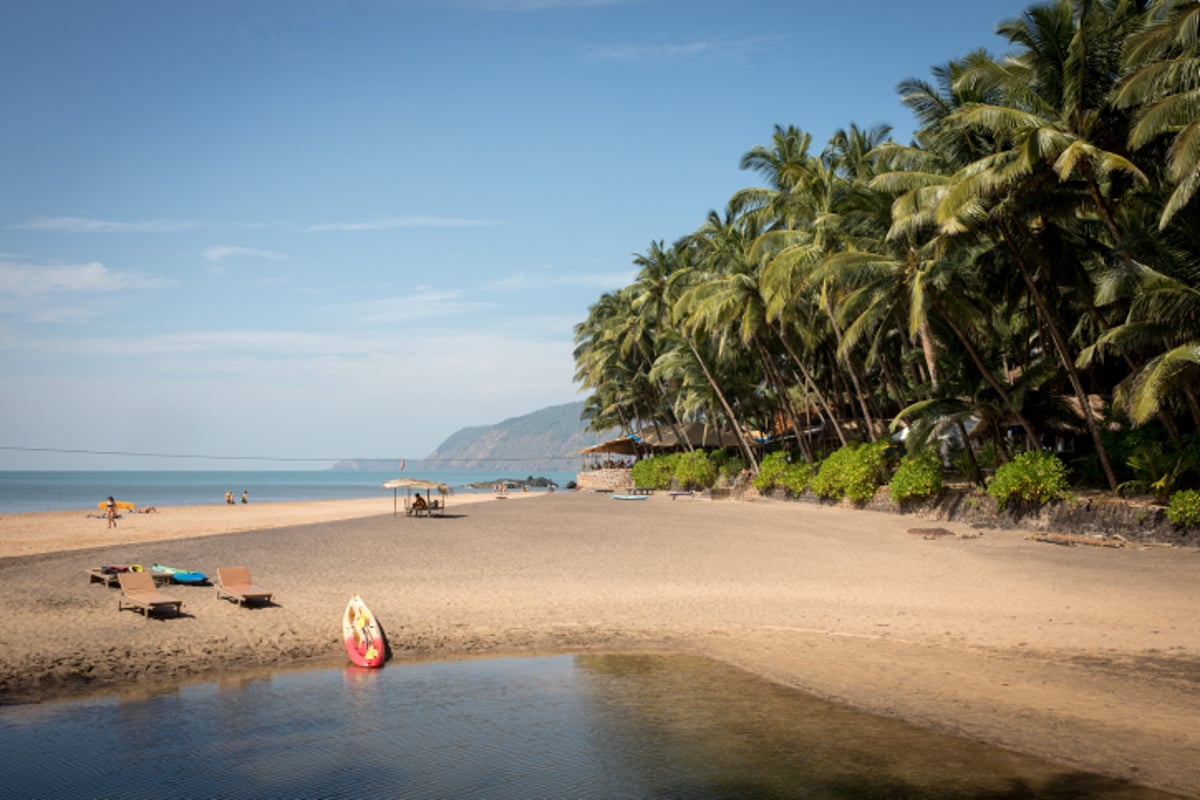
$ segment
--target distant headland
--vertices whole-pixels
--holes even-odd
[[[597,433],[586,430],[586,424],[581,418],[585,404],[581,401],[549,407],[491,425],[462,428],[450,436],[431,453],[422,458],[346,459],[336,462],[330,469],[338,471],[394,472],[403,468],[407,471],[472,471],[487,470],[510,474],[576,470],[583,464],[579,451],[613,436],[616,432]],[[525,485],[518,479],[512,479],[515,485]]]

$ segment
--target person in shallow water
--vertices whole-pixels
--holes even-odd
[[[241,498],[241,502],[244,504],[248,504],[248,490],[244,490]]]

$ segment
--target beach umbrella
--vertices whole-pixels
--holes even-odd
[[[413,478],[395,478],[382,484],[383,489],[392,489],[394,494],[394,517],[397,513],[397,494],[399,488],[407,488],[411,495],[411,490],[415,488],[420,493],[423,489],[427,494],[435,488],[444,498],[454,492],[448,484]],[[444,499],[441,506],[445,507]]]

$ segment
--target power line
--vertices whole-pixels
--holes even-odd
[[[225,456],[206,454],[182,454],[83,449],[13,446],[0,445],[0,450],[23,452],[37,452],[63,454],[104,455],[113,456],[146,457],[176,459],[233,460],[298,461],[296,462],[339,460],[334,459],[299,457],[249,456]]]
[[[559,455],[546,455],[467,457],[402,458],[303,457],[191,454],[102,450],[71,448],[33,447],[0,445],[0,450],[17,452],[117,456],[142,458],[189,459],[223,461],[327,462],[350,461],[419,461],[423,463],[443,463],[460,462],[467,463],[490,462],[526,462],[531,461],[577,459],[579,454]]]

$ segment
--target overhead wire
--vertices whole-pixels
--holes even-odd
[[[18,452],[110,456],[149,458],[228,461],[317,462],[321,463],[345,461],[413,461],[425,464],[436,463],[524,462],[544,460],[576,459],[578,454],[556,455],[544,455],[469,457],[460,456],[425,458],[392,457],[384,458],[347,457],[314,457],[194,454],[105,450],[74,448],[32,447],[12,445],[0,445],[0,450]]]

